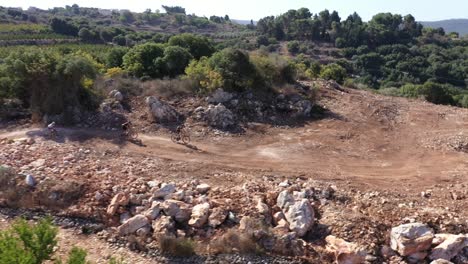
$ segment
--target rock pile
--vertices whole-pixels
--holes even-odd
[[[146,103],[152,116],[157,123],[177,122],[180,116],[180,115],[173,107],[166,103],[152,96],[146,98]]]
[[[461,255],[464,248],[468,247],[468,234],[453,235],[451,234],[437,234],[435,235],[432,229],[426,225],[421,223],[411,223],[402,225],[392,228],[391,233],[391,249],[398,253],[401,257],[405,257],[409,263],[420,263],[428,257],[436,263],[439,263],[445,261],[449,261],[455,258],[466,258]],[[459,261],[457,259],[457,263],[464,263]]]

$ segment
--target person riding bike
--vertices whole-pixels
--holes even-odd
[[[131,127],[129,126],[131,126],[131,122],[129,121],[128,121],[122,124],[122,126],[123,134],[126,135],[127,135],[128,131]]]
[[[56,124],[57,123],[54,122],[50,123],[47,127],[49,135],[50,136],[55,136],[53,137],[57,136]]]
[[[179,134],[185,129],[185,124],[183,124],[179,125],[176,129],[176,133]]]

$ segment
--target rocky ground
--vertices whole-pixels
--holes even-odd
[[[0,163],[3,167],[0,179],[0,204],[6,208],[27,208],[27,211],[4,210],[2,218],[7,219],[20,214],[38,217],[30,211],[47,211],[57,216],[57,222],[75,234],[80,233],[80,241],[96,241],[109,253],[138,254],[138,263],[249,263],[333,263],[428,263],[439,258],[467,264],[468,219],[467,154],[461,146],[468,121],[467,111],[398,98],[392,99],[360,91],[349,90],[332,83],[317,82],[321,89],[320,105],[326,111],[323,116],[301,121],[311,113],[313,105],[304,103],[307,92],[276,98],[275,108],[265,108],[260,100],[218,91],[215,95],[205,100],[166,101],[155,97],[130,102],[134,111],[128,113],[116,104],[120,98],[114,94],[109,107],[103,105],[101,116],[74,128],[59,128],[59,138],[48,140],[43,129],[27,126],[10,128],[0,133]],[[164,118],[170,121],[184,120],[192,132],[192,145],[177,145],[170,141],[168,132],[171,127],[153,123]],[[119,139],[117,129],[120,120],[134,119],[142,142],[126,142]],[[239,102],[251,102],[255,111],[246,116],[240,114]],[[191,248],[195,250],[196,255],[189,257],[174,256]],[[288,123],[284,113],[294,116]]]

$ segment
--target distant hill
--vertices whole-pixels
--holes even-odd
[[[428,22],[421,22],[424,26],[429,27],[436,28],[443,27],[446,33],[453,32],[458,32],[461,36],[468,35],[468,19],[449,19],[451,20],[447,20]]]

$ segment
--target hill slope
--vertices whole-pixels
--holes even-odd
[[[429,27],[436,28],[442,27],[447,33],[450,32],[458,32],[461,36],[468,35],[468,19],[452,19],[448,20],[436,21],[428,22],[421,22],[425,27]]]

